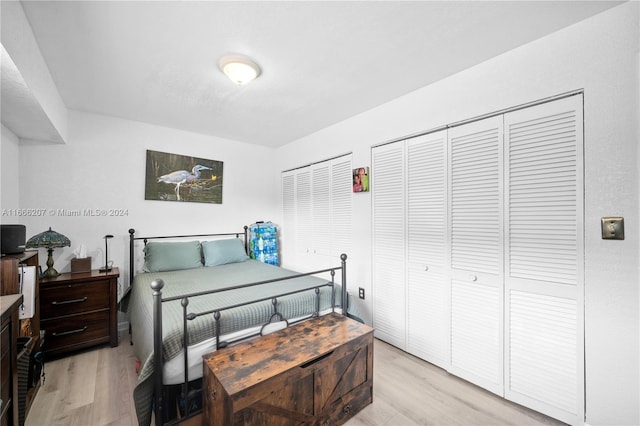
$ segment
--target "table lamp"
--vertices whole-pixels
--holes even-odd
[[[43,278],[50,278],[59,276],[61,274],[53,268],[54,263],[52,253],[54,248],[70,246],[70,240],[65,236],[51,229],[51,226],[49,230],[45,231],[30,238],[25,245],[26,248],[46,248],[48,252],[48,258],[46,264],[48,268],[42,275]]]
[[[113,235],[106,235],[104,236],[105,242],[105,263],[104,267],[99,269],[99,272],[110,272],[112,268],[109,264],[108,257],[108,240],[114,237]]]

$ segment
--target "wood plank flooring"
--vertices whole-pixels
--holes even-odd
[[[493,426],[506,425],[562,425],[562,423],[530,410],[507,401],[451,375],[441,369],[401,351],[379,340],[374,341],[374,402],[348,422],[348,426],[469,425]],[[126,332],[120,334],[120,345],[115,348],[104,346],[47,362],[45,366],[46,378],[36,397],[25,423],[26,426],[107,426],[124,426],[137,425],[132,393],[136,383],[135,359]]]

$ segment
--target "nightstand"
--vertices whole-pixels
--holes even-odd
[[[118,343],[117,328],[117,282],[119,275],[118,268],[114,268],[109,272],[100,272],[96,270],[86,273],[64,273],[54,278],[40,280],[40,328],[46,331],[44,350],[47,355],[59,355],[75,350],[105,343],[110,343],[111,347],[116,347]]]

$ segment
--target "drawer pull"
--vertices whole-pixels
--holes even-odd
[[[68,335],[82,332],[86,330],[87,328],[87,326],[81,327],[83,328],[67,331],[58,333],[54,332],[51,334],[55,337],[58,337]]]
[[[61,305],[75,303],[80,303],[85,301],[89,298],[86,297],[84,297],[80,299],[76,299],[65,301],[60,301],[62,302],[54,301],[50,303],[53,305]]]
[[[348,404],[344,406],[343,409],[344,414],[350,414],[351,410],[351,406],[352,405]]]

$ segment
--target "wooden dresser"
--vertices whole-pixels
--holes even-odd
[[[0,376],[0,399],[2,402],[0,409],[0,426],[17,425],[19,416],[18,407],[17,345],[17,337],[19,328],[18,317],[18,311],[19,307],[22,303],[22,294],[14,294],[12,295],[0,296],[0,363],[1,367]]]
[[[271,426],[309,424],[332,425],[344,423],[372,401],[373,373],[373,329],[363,324],[338,314],[331,314],[308,320],[272,334],[252,339],[234,346],[222,349],[204,357],[204,414],[203,425],[267,425]]]
[[[31,339],[23,356],[28,357],[29,361],[26,370],[18,373],[19,382],[24,385],[26,389],[19,387],[19,393],[16,399],[16,406],[18,410],[17,424],[23,423],[29,412],[32,403],[41,385],[40,374],[42,365],[32,362],[34,355],[40,351],[43,333],[40,328],[39,288],[38,271],[39,259],[37,250],[27,250],[23,253],[3,256],[0,262],[0,295],[18,294],[21,292],[20,283],[21,266],[36,267],[36,274],[34,300],[34,312],[32,317],[17,321],[19,329],[17,336]]]
[[[54,278],[40,280],[40,304],[41,312],[40,325],[46,332],[44,350],[47,355],[58,355],[75,350],[109,342],[113,348],[118,345],[117,328],[117,280],[119,276],[119,269],[115,268],[107,273],[96,270],[86,273],[73,274],[69,273],[64,273]]]

